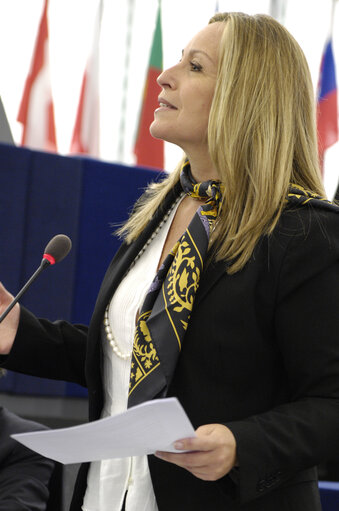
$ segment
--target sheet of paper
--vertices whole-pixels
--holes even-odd
[[[82,425],[69,428],[11,435],[14,439],[33,450],[47,457],[64,464],[73,463],[87,462],[105,459],[143,455],[153,453],[157,450],[176,452],[172,444],[177,440],[195,436],[194,429],[180,403],[176,398],[161,399],[149,401],[129,409],[124,413]]]

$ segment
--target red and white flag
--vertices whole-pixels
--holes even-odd
[[[51,88],[49,64],[48,22],[47,18],[48,0],[45,0],[43,12],[40,23],[29,73],[27,77],[17,119],[23,126],[23,131],[21,144],[36,149],[51,151],[57,151],[55,130],[54,111]]]
[[[95,22],[92,47],[87,63],[83,78],[80,97],[74,129],[70,149],[70,153],[85,153],[95,157],[99,157],[99,127],[100,121],[99,106],[99,49],[101,24],[103,5],[102,0],[100,0],[96,17]]]

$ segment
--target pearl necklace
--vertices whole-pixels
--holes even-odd
[[[130,352],[124,353],[120,350],[120,348],[114,338],[112,332],[109,321],[108,312],[108,306],[107,306],[105,311],[104,320],[104,324],[107,340],[108,338],[109,343],[111,346],[114,353],[120,358],[124,360],[127,360],[131,357],[132,353],[132,349]]]
[[[124,360],[130,359],[132,355],[133,349],[128,352],[124,353],[121,350],[118,344],[114,338],[110,325],[109,318],[109,303],[105,309],[104,320],[104,326],[106,334],[107,339],[109,342],[115,355]],[[135,258],[131,264],[128,271],[135,265],[137,261],[145,251],[155,237],[168,219],[174,209],[185,193],[183,191],[176,200],[171,206],[161,221],[145,244]]]

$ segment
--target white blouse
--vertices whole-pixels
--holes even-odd
[[[147,456],[139,456],[128,458],[110,459],[91,463],[87,480],[87,487],[82,508],[83,511],[121,511],[124,497],[127,490],[125,507],[127,511],[158,511],[149,470]],[[118,287],[113,296],[109,306],[109,321],[114,338],[122,353],[132,352],[134,333],[137,314],[144,300],[148,290],[154,278],[168,232],[180,201],[179,201],[170,214],[168,218],[145,251],[131,268]],[[103,371],[104,395],[104,407],[101,417],[105,417],[126,411],[127,407],[131,358],[124,359],[115,355],[108,340],[105,336],[102,340],[104,357]]]

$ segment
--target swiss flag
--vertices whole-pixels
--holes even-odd
[[[51,89],[49,66],[48,22],[47,18],[48,0],[45,0],[43,12],[40,23],[29,73],[27,77],[17,119],[23,126],[23,131],[21,144],[36,149],[51,151],[56,151],[57,149],[55,130],[54,111]]]
[[[95,157],[99,157],[99,124],[100,120],[99,113],[99,53],[100,34],[102,13],[102,0],[100,0],[96,17],[95,22],[92,46],[91,52],[86,67],[83,78],[80,97],[74,129],[70,149],[70,153],[84,153]]]

